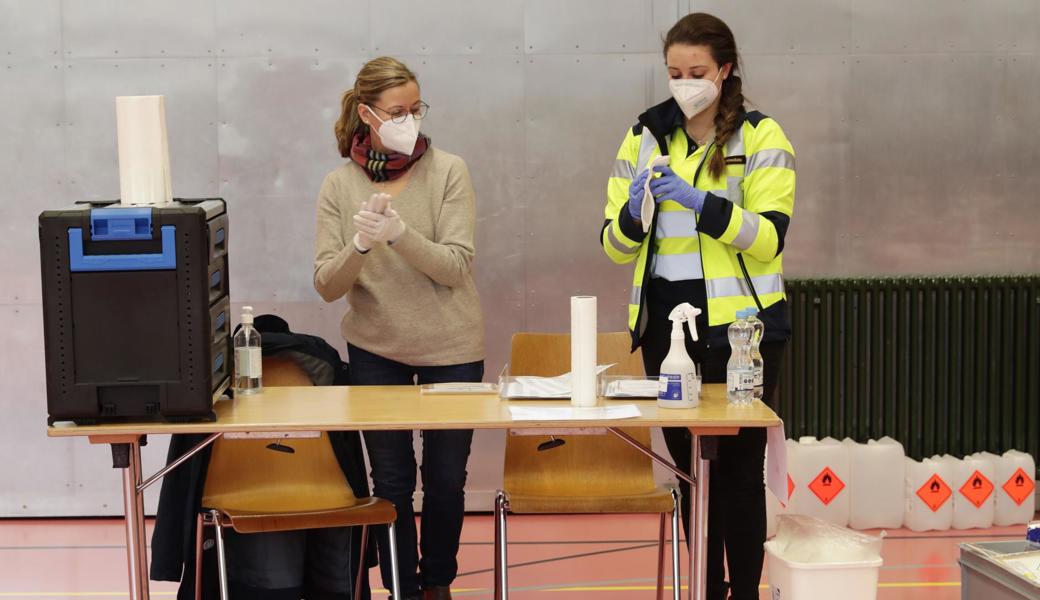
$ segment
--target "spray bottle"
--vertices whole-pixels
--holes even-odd
[[[683,324],[688,322],[692,339],[697,342],[696,318],[702,311],[688,303],[683,303],[676,306],[669,315],[673,325],[671,336],[671,348],[660,368],[658,406],[664,408],[693,408],[699,405],[701,382],[694,363],[686,351]]]

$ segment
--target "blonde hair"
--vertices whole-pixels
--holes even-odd
[[[359,71],[353,88],[344,93],[341,102],[342,110],[340,118],[336,122],[334,130],[340,154],[345,158],[349,157],[353,139],[358,132],[364,132],[369,129],[360,118],[358,111],[358,104],[372,105],[385,90],[412,82],[419,83],[414,73],[399,60],[389,57],[379,57],[368,62]]]

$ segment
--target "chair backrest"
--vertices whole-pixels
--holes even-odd
[[[214,444],[206,479],[203,501],[203,507],[261,513],[272,512],[296,512],[353,506],[357,501],[339,465],[327,435],[324,431],[319,438],[236,440],[218,439]],[[306,372],[290,359],[266,356],[263,360],[264,386],[308,386],[312,383]],[[267,447],[274,442],[293,449],[292,453],[273,450]],[[249,397],[242,397],[236,402],[249,402]]]
[[[536,447],[549,437],[507,435],[503,488],[511,495],[547,497],[587,497],[633,495],[649,493],[657,489],[650,459],[637,452],[614,435],[567,435],[565,445],[546,451],[538,451]],[[510,375],[556,376],[570,370],[570,334],[517,333],[513,336],[510,361]],[[608,373],[618,375],[643,375],[641,353],[631,353],[631,337],[627,332],[599,334],[597,341],[598,364],[617,363]],[[625,429],[625,431],[649,447],[650,435],[648,428]]]
[[[557,376],[570,371],[570,335],[553,333],[518,333],[513,336],[510,360],[510,375]],[[626,332],[606,333],[597,335],[597,364],[616,363],[607,374],[641,376],[644,372],[640,350],[631,353],[631,335]]]

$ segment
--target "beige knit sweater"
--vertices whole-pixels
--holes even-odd
[[[431,147],[411,168],[409,181],[390,202],[406,225],[405,233],[391,245],[379,244],[363,255],[353,246],[353,215],[376,190],[362,169],[351,161],[328,174],[323,183],[318,200],[314,287],[327,303],[347,297],[347,311],[341,322],[341,331],[348,343],[388,359],[414,366],[442,366],[473,362],[484,359],[482,311],[470,267],[474,256],[475,194],[463,159]]]

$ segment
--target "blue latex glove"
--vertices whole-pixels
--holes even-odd
[[[645,169],[636,177],[631,182],[629,191],[628,210],[633,219],[637,221],[641,221],[641,212],[645,181],[649,175],[649,170]]]
[[[661,177],[651,179],[650,186],[651,191],[657,203],[667,200],[673,200],[688,209],[700,213],[705,201],[706,193],[690,185],[667,166],[660,166],[655,168],[655,172],[660,173]]]

